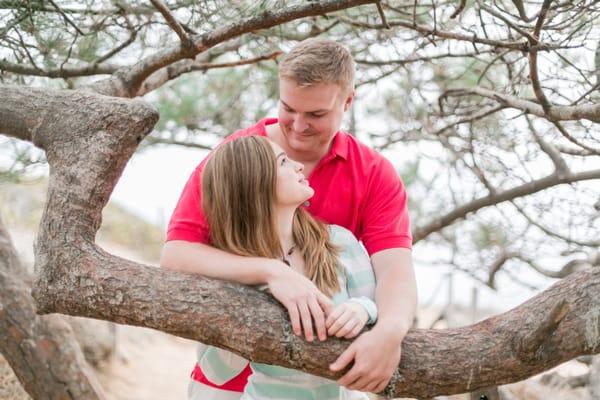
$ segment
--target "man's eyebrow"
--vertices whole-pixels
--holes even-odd
[[[307,113],[324,113],[329,111],[330,110],[322,109],[318,109],[320,110],[310,111]],[[291,107],[286,103],[282,100],[280,100],[283,105],[287,108],[291,110],[293,110],[293,108]]]

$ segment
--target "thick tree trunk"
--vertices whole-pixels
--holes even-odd
[[[24,389],[35,399],[96,399],[105,398],[94,374],[85,361],[84,357],[69,325],[58,315],[37,316],[31,293],[31,279],[20,264],[8,233],[0,220],[0,350],[12,368]]]
[[[0,107],[0,132],[29,139],[46,150],[51,169],[48,198],[37,241],[36,266],[40,274],[33,293],[41,313],[57,312],[149,327],[230,350],[252,360],[303,370],[322,377],[337,378],[342,374],[332,374],[327,367],[347,346],[349,342],[331,339],[323,343],[308,343],[293,335],[284,309],[268,295],[244,286],[148,267],[110,255],[95,245],[94,236],[100,224],[101,213],[119,176],[138,143],[151,129],[157,119],[156,113],[142,102],[118,99],[80,92],[39,90],[0,86],[0,97],[7,99]],[[385,395],[429,398],[437,395],[467,392],[524,379],[582,354],[597,354],[600,349],[600,268],[571,275],[531,300],[509,312],[468,327],[442,330],[413,330],[405,337],[401,363],[385,391]],[[25,118],[13,113],[17,108]]]

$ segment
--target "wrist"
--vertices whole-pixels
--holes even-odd
[[[263,266],[261,270],[261,279],[264,283],[269,284],[274,280],[280,278],[285,272],[285,268],[282,268],[282,266],[286,266],[280,261],[275,259],[267,259],[263,258],[261,261],[261,265]]]
[[[383,320],[379,319],[373,328],[373,330],[390,338],[396,339],[401,342],[404,338],[410,329],[410,325],[402,321],[394,320]]]

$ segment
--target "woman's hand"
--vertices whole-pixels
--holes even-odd
[[[314,337],[314,330],[316,330],[317,336],[321,341],[325,340],[327,336],[325,322],[325,318],[329,313],[333,307],[332,301],[317,288],[314,283],[303,275],[285,265],[280,261],[276,261],[277,264],[272,268],[272,272],[267,280],[267,284],[271,293],[288,311],[293,330],[296,335],[302,335],[302,328],[307,341],[312,341]]]
[[[367,323],[369,317],[367,312],[363,306],[360,303],[349,300],[336,307],[328,316],[326,321],[327,333],[330,336],[335,336],[339,338],[343,337],[348,339],[356,337]]]

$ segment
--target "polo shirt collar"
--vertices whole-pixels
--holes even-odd
[[[338,131],[335,136],[332,143],[331,149],[329,153],[334,154],[341,157],[345,160],[347,160],[348,154],[348,134],[342,131]]]

